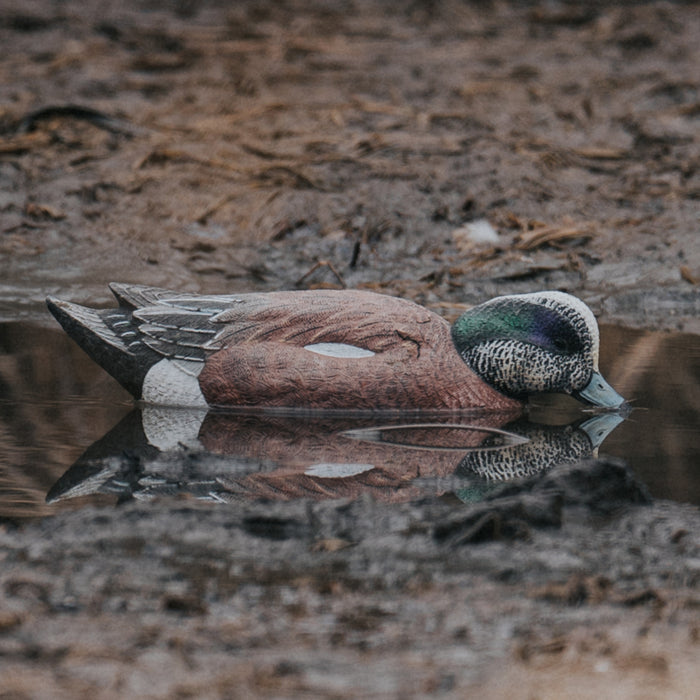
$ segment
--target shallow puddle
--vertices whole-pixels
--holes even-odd
[[[377,500],[398,501],[437,493],[458,503],[478,500],[506,480],[523,477],[591,455],[600,443],[600,453],[625,458],[653,496],[700,504],[700,440],[700,337],[689,334],[649,333],[603,326],[601,366],[604,375],[635,407],[628,419],[588,413],[567,397],[544,397],[534,400],[527,415],[354,416],[345,414],[223,413],[151,408],[136,410],[129,396],[57,329],[22,323],[0,324],[0,425],[4,446],[0,460],[0,519],[34,517],[87,503],[178,496],[228,502],[255,496],[280,499],[356,497],[369,492]]]

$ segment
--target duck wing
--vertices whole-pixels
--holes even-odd
[[[227,347],[243,344],[277,342],[303,347],[314,344],[342,344],[380,353],[404,342],[414,342],[418,351],[422,344],[429,342],[431,335],[430,329],[437,325],[442,331],[449,326],[441,317],[412,302],[371,292],[352,290],[311,290],[305,291],[241,295],[227,310],[215,316],[211,321],[223,325],[213,343]]]
[[[410,301],[364,291],[315,290],[288,292],[251,293],[228,295],[195,295],[140,285],[110,284],[111,289],[132,320],[128,332],[136,331],[139,340],[162,357],[202,361],[210,354],[234,345],[276,342],[300,346],[327,344],[339,344],[375,352],[383,352],[404,341],[413,341],[417,348],[431,336],[427,329],[433,324],[448,325],[440,317]]]

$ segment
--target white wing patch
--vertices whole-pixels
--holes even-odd
[[[372,470],[374,466],[373,464],[357,463],[318,463],[311,466],[305,470],[304,474],[315,477],[322,478],[346,478]]]
[[[340,343],[317,343],[304,346],[304,349],[321,355],[338,358],[364,358],[374,356],[374,352],[366,349],[348,344]]]
[[[142,400],[149,404],[173,406],[194,407],[206,407],[207,405],[198,383],[198,375],[204,365],[200,362],[177,360],[171,360],[164,358],[151,367],[145,377],[142,389]]]

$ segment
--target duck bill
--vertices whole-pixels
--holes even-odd
[[[597,450],[610,433],[621,423],[626,419],[618,413],[607,412],[595,416],[586,421],[579,426],[579,429],[584,431],[590,439],[594,456],[597,456]]]
[[[625,402],[624,398],[617,393],[607,382],[599,372],[593,372],[592,376],[587,386],[573,394],[578,399],[593,405],[605,408],[616,409],[620,408]]]

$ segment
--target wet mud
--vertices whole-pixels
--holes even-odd
[[[40,697],[49,686],[55,698],[91,694],[97,697],[410,697],[518,696],[524,688],[539,697],[592,697],[594,691],[612,697],[666,696],[691,697],[696,686],[699,524],[697,508],[653,501],[621,462],[599,460],[554,470],[463,512],[438,497],[411,503],[385,503],[367,496],[356,500],[239,501],[232,507],[163,503],[75,511],[19,530],[2,530],[2,633],[0,639],[4,680],[18,697]]]
[[[503,293],[558,287],[583,297],[604,322],[640,329],[633,363],[602,356],[623,395],[633,386],[645,403],[664,393],[664,379],[636,371],[663,343],[643,330],[680,331],[689,357],[697,352],[700,329],[700,140],[700,18],[694,3],[618,3],[298,2],[54,2],[6,0],[0,26],[0,320],[37,323],[32,334],[3,331],[2,392],[20,395],[27,367],[44,376],[42,386],[85,399],[57,418],[45,395],[19,405],[3,400],[0,426],[9,451],[35,443],[36,451],[9,458],[20,498],[32,500],[128,411],[128,398],[88,361],[46,335],[45,294],[106,305],[106,281],[139,282],[198,292],[330,287],[366,288],[411,298],[453,319],[464,306]],[[700,645],[700,517],[697,507],[653,497],[623,453],[620,459],[590,459],[532,474],[523,482],[501,485],[467,504],[447,488],[384,500],[371,493],[281,499],[249,488],[228,504],[201,503],[191,491],[134,501],[155,483],[138,470],[119,507],[113,498],[34,519],[6,515],[0,527],[0,674],[4,696],[21,698],[232,697],[693,697],[700,685],[697,662]],[[648,456],[644,474],[660,474],[652,489],[697,488],[697,475],[679,462],[670,441]],[[682,412],[698,415],[697,364],[669,367]],[[165,465],[178,485],[193,475],[187,461]],[[639,419],[639,441],[654,433],[654,422]]]

